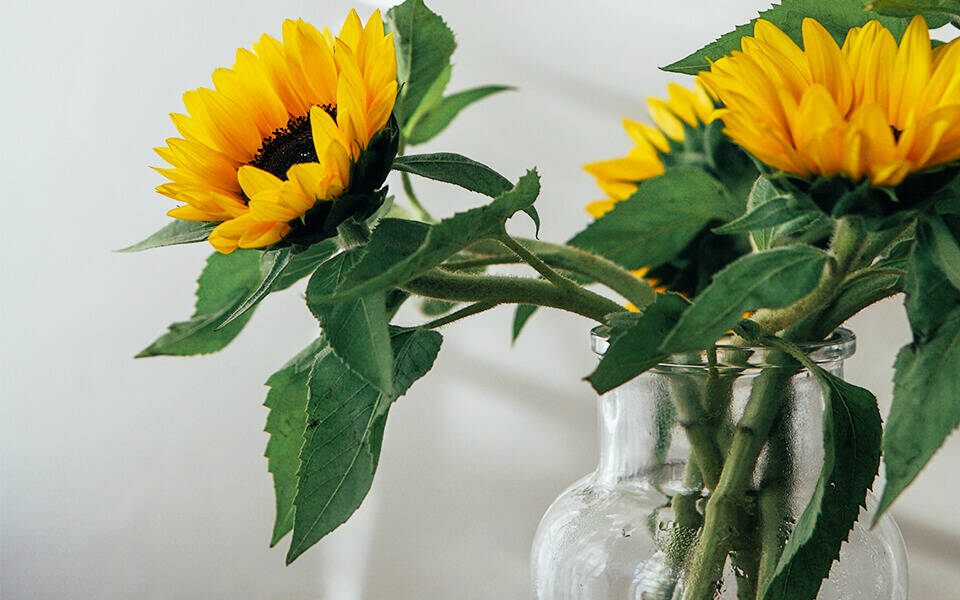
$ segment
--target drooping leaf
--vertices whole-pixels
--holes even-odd
[[[917,224],[917,237],[920,243],[927,246],[934,261],[954,287],[960,290],[960,244],[950,227],[946,224],[945,219],[956,219],[953,215],[943,216],[931,214],[922,216]]]
[[[388,10],[385,16],[386,30],[393,32],[397,50],[398,78],[403,85],[396,103],[395,111],[402,123],[406,123],[418,108],[434,82],[449,66],[450,58],[456,47],[456,42],[453,33],[441,17],[426,7],[422,0],[408,0]]]
[[[467,106],[494,94],[515,89],[511,86],[491,85],[471,89],[455,93],[444,97],[420,117],[416,122],[407,139],[408,145],[416,145],[428,142],[444,130],[457,115]]]
[[[846,382],[807,360],[805,364],[821,386],[825,402],[823,429],[824,459],[813,495],[790,534],[773,576],[766,588],[760,590],[759,597],[765,600],[814,600],[834,561],[838,559],[841,546],[854,526],[879,468],[882,427],[876,399],[869,391]]]
[[[678,167],[658,177],[644,182],[630,198],[617,203],[615,207],[570,240],[569,245],[597,253],[629,269],[654,268],[670,260],[686,247],[707,224],[714,220],[730,221],[739,215],[735,202],[729,197],[722,184],[702,171],[691,167]]]
[[[321,336],[293,358],[267,380],[266,385],[270,387],[264,405],[270,410],[266,422],[265,430],[270,436],[265,453],[268,460],[268,471],[273,475],[276,509],[276,515],[270,546],[276,545],[293,527],[294,509],[293,501],[297,488],[297,473],[300,464],[299,457],[304,441],[304,434],[307,418],[308,376],[317,354],[326,347],[326,342]]]
[[[205,267],[198,280],[196,308],[190,320],[171,324],[168,332],[138,354],[137,358],[160,355],[183,356],[212,353],[221,350],[237,336],[251,316],[253,311],[248,311],[222,329],[216,328],[224,318],[235,310],[244,299],[260,284],[260,252],[253,250],[237,250],[228,255],[213,253],[208,259]]]
[[[610,323],[609,346],[596,369],[586,378],[597,392],[602,394],[627,382],[659,363],[666,355],[659,350],[660,342],[674,328],[686,309],[690,306],[690,302],[678,294],[667,292],[658,295],[654,303],[647,306],[642,313],[621,313],[613,316]]]
[[[512,342],[516,342],[523,328],[529,320],[538,309],[537,305],[521,304],[516,307],[512,328]]]
[[[314,272],[308,284],[306,293],[307,305],[318,320],[332,349],[345,364],[377,389],[389,395],[393,388],[393,361],[386,308],[386,288],[343,301],[325,301],[321,299],[332,294],[343,281],[347,273],[358,261],[359,249],[342,253],[326,262]]]
[[[760,13],[760,17],[765,19],[777,26],[802,47],[802,20],[807,17],[815,19],[829,31],[838,44],[842,45],[850,28],[861,26],[874,19],[878,20],[894,34],[898,41],[906,29],[908,19],[893,17],[886,17],[864,10],[863,0],[782,0],[781,4],[776,4],[771,8]],[[753,34],[754,19],[749,24],[736,27],[734,31],[726,34],[687,57],[663,68],[667,71],[694,75],[699,72],[710,68],[708,59],[714,61],[740,48],[740,38]],[[943,20],[933,19],[933,25],[943,25]]]
[[[932,338],[922,342],[906,345],[901,349],[895,362],[894,397],[883,442],[886,482],[876,517],[883,513],[915,478],[943,443],[946,437],[960,425],[960,377],[956,371],[960,361],[960,308],[955,308],[944,319]]]
[[[479,240],[496,236],[502,233],[505,221],[517,212],[531,207],[540,191],[539,177],[535,171],[528,171],[513,188],[499,195],[491,204],[459,213],[430,227],[418,248],[411,254],[405,255],[404,247],[398,248],[390,245],[374,244],[373,237],[360,264],[348,274],[347,280],[333,296],[323,297],[315,296],[316,301],[342,301],[398,287],[420,274],[439,265],[445,260],[467,246]]]
[[[140,242],[119,250],[116,252],[135,252],[155,248],[173,245],[199,242],[208,239],[210,232],[220,223],[214,222],[203,222],[175,220]]]
[[[819,282],[827,256],[822,250],[809,246],[793,245],[745,255],[716,274],[711,284],[698,296],[663,342],[661,349],[669,353],[695,351],[708,347],[738,323],[744,313],[761,308],[781,308],[789,305],[810,293]]]
[[[439,333],[419,329],[407,330],[393,329],[391,339],[395,361],[394,365],[395,395],[387,395],[379,392],[347,368],[329,348],[321,351],[314,362],[309,377],[309,394],[304,444],[301,452],[296,493],[292,542],[286,558],[288,564],[331,531],[347,520],[360,505],[370,488],[377,465],[388,411],[391,403],[431,368],[439,350],[442,339]]]

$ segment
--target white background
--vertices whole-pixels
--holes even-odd
[[[160,162],[150,149],[176,133],[166,113],[182,110],[181,91],[207,84],[213,68],[230,64],[237,46],[249,46],[263,31],[278,35],[282,18],[298,17],[337,28],[350,6],[342,1],[168,1],[160,2],[9,2],[0,10],[0,74],[2,234],[2,495],[0,595],[6,600],[33,599],[301,598],[496,599],[526,597],[528,547],[540,514],[563,487],[591,468],[595,459],[594,398],[580,378],[591,369],[586,322],[570,315],[539,313],[512,352],[508,332],[512,312],[505,308],[450,328],[435,370],[393,408],[374,490],[355,518],[289,567],[283,566],[285,548],[267,549],[274,508],[263,452],[264,380],[317,333],[297,291],[269,298],[237,341],[222,354],[194,359],[131,359],[169,323],[190,315],[195,277],[209,248],[199,245],[132,255],[110,253],[162,226],[170,202],[151,190],[162,179],[146,167]],[[562,241],[588,222],[582,206],[599,195],[580,164],[623,153],[629,146],[618,120],[645,117],[644,96],[662,93],[671,76],[656,70],[752,15],[765,4],[757,0],[644,2],[622,0],[432,2],[459,35],[451,91],[485,83],[510,83],[521,88],[471,108],[426,150],[452,150],[477,158],[513,178],[535,164],[545,178],[540,206],[545,239]],[[960,585],[960,521],[957,516],[959,441],[954,436],[896,510],[912,553],[913,599],[956,599]],[[861,348],[848,367],[849,378],[876,391],[887,411],[894,353],[909,337],[899,299],[875,307],[853,322]],[[481,201],[449,188],[422,184],[422,197],[441,216]],[[359,5],[364,19],[374,6]]]

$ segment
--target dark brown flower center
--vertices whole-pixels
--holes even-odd
[[[266,171],[283,180],[287,179],[287,171],[292,165],[308,162],[316,162],[318,158],[314,146],[309,115],[303,115],[289,120],[286,126],[275,130],[272,135],[264,139],[261,146],[256,155],[249,164]],[[322,104],[321,108],[336,121],[336,106]]]

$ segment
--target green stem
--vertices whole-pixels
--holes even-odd
[[[516,264],[524,262],[520,258],[512,254],[509,255],[505,254],[501,256],[489,256],[473,258],[452,260],[443,263],[443,268],[449,270],[455,271],[466,270],[482,267],[509,264]],[[552,264],[551,258],[544,255],[539,255],[543,260],[552,266],[556,267],[555,263]]]
[[[535,279],[498,276],[479,276],[451,273],[438,269],[434,269],[403,285],[405,290],[422,296],[461,302],[491,302],[499,304],[530,304],[556,308],[581,315],[601,323],[605,322],[606,314],[624,311],[623,307],[603,297],[576,286],[572,289],[562,289],[549,282]]]
[[[489,301],[477,302],[462,308],[449,314],[425,323],[421,327],[427,329],[435,329],[496,307],[499,303]]]
[[[715,489],[719,480],[723,464],[721,455],[714,436],[714,429],[711,427],[698,394],[685,388],[693,388],[690,381],[687,386],[681,385],[685,380],[685,375],[679,375],[675,378],[671,377],[669,384],[677,411],[679,424],[683,427],[687,438],[691,446],[691,454],[696,463],[701,474],[704,486],[709,490]]]
[[[709,600],[715,597],[717,582],[721,579],[728,552],[739,535],[737,524],[740,510],[753,476],[756,463],[780,408],[782,391],[791,372],[775,368],[763,372],[754,380],[750,398],[734,434],[718,485],[706,505],[704,524],[687,570],[687,583],[683,596],[683,600]]]
[[[767,332],[773,333],[783,330],[824,305],[832,299],[849,272],[854,268],[861,253],[866,237],[860,222],[852,219],[843,219],[838,222],[831,248],[832,255],[825,266],[819,283],[810,293],[791,305],[780,309],[762,309],[756,312],[753,318]]]
[[[760,557],[759,553],[753,548],[739,550],[731,553],[731,562],[735,568],[735,575],[737,582],[737,596],[738,600],[756,600],[759,586],[758,584],[757,573],[759,569]]]
[[[849,319],[867,307],[886,298],[894,296],[904,290],[905,278],[903,273],[895,269],[878,269],[870,275],[885,275],[894,279],[890,285],[876,288],[858,297],[856,302],[848,302],[844,303],[832,302],[794,324],[785,330],[784,337],[791,340],[819,340],[825,338]],[[852,276],[844,283],[845,287],[853,280]]]
[[[404,172],[401,172],[401,180],[403,189],[411,205],[418,214],[419,218],[423,221],[429,223],[434,223],[435,220],[420,202],[413,189],[412,183],[408,173]]]
[[[560,288],[568,290],[579,287],[572,281],[556,271],[534,254],[528,250],[525,246],[512,238],[505,231],[496,239],[532,267],[542,276],[549,281]]]
[[[677,525],[684,530],[676,533],[680,540],[686,540],[690,538],[691,532],[696,532],[702,526],[702,516],[697,509],[696,504],[701,498],[704,484],[702,476],[695,459],[691,458],[686,464],[682,480],[683,492],[674,495],[671,500],[671,504]]]
[[[553,268],[576,274],[603,285],[616,292],[639,308],[649,305],[655,298],[655,293],[647,282],[609,259],[573,247],[522,238],[514,239]],[[488,242],[481,242],[470,246],[466,251],[481,255],[474,264],[466,260],[449,263],[445,266],[453,265],[458,268],[515,262],[512,256],[504,254],[500,248]],[[503,262],[486,262],[496,260],[503,257]]]
[[[773,579],[783,550],[786,539],[785,531],[786,523],[785,506],[787,493],[784,480],[779,480],[764,482],[759,494],[758,505],[760,516],[760,558],[758,572],[758,583],[760,589],[765,589]],[[780,465],[785,469],[787,465]]]

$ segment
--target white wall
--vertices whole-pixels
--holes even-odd
[[[166,113],[182,110],[179,95],[185,89],[207,84],[213,67],[230,64],[236,46],[248,46],[263,30],[277,35],[282,18],[301,16],[318,24],[339,25],[349,5],[341,1],[10,2],[0,12],[0,110],[4,131],[0,154],[2,217],[2,469],[0,509],[0,595],[5,599],[330,598],[481,599],[525,597],[528,545],[540,514],[565,485],[591,468],[596,457],[592,394],[579,378],[590,370],[586,321],[567,315],[540,313],[511,352],[508,308],[448,329],[438,365],[392,412],[379,473],[370,498],[352,520],[287,569],[281,549],[267,549],[274,505],[263,452],[263,380],[315,335],[315,324],[295,292],[269,298],[236,343],[220,355],[190,359],[131,359],[169,323],[190,314],[195,278],[209,249],[200,245],[127,256],[110,253],[164,224],[169,201],[151,191],[162,179],[146,167],[159,162],[150,149],[175,133]],[[540,206],[545,238],[562,241],[587,222],[581,206],[599,194],[579,165],[629,148],[618,119],[644,117],[643,97],[661,93],[670,76],[655,70],[764,7],[758,0],[669,2],[496,0],[481,3],[433,0],[459,36],[452,90],[485,83],[510,83],[522,88],[471,109],[428,149],[457,151],[484,161],[511,177],[536,164],[545,178]],[[953,597],[960,582],[960,527],[955,508],[960,440],[954,437],[896,510],[913,553],[914,598]],[[892,358],[909,333],[897,300],[878,306],[853,323],[862,343],[848,375],[889,401]],[[479,199],[441,186],[422,185],[422,196],[441,215],[469,206]],[[676,25],[667,9],[691,18]]]

